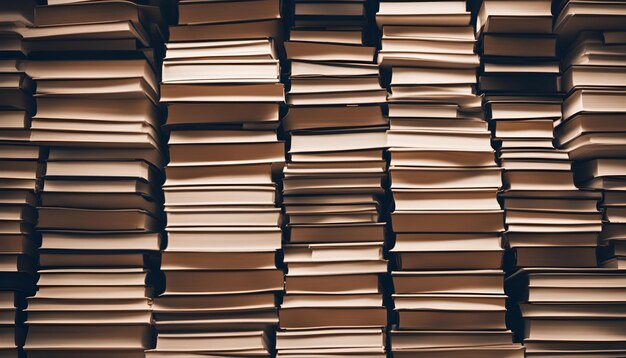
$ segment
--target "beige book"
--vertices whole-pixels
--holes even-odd
[[[377,90],[357,91],[342,91],[326,93],[314,93],[288,94],[287,99],[287,103],[291,105],[364,105],[385,102],[387,97],[387,91],[383,89],[375,89]]]
[[[512,248],[519,247],[526,247],[558,246],[597,246],[597,234],[594,232],[584,233],[586,232],[571,232],[566,235],[559,233],[512,232],[508,232],[505,237]]]
[[[285,277],[285,290],[287,294],[367,294],[374,294],[381,293],[379,285],[379,274],[345,275],[334,275],[314,276],[310,275],[298,276],[287,273]]]
[[[179,5],[179,19],[178,24],[184,25],[236,22],[242,22],[255,20],[274,19],[280,18],[280,2],[276,0],[243,0],[234,2],[222,1],[217,2],[209,1],[196,1],[183,3]]]
[[[620,117],[620,114],[604,113],[590,114],[592,113],[580,113],[570,118],[555,128],[555,135],[561,145],[566,144],[589,134],[594,135],[604,132],[604,133],[617,132],[626,132],[626,127],[621,122],[615,120]]]
[[[440,150],[432,149],[410,148],[388,148],[391,155],[390,165],[393,167],[491,167],[495,166],[495,158],[493,150],[462,150],[446,149]]]
[[[199,270],[189,271],[176,271],[169,270],[165,271],[166,283],[165,294],[187,294],[191,293],[198,294],[250,293],[259,292],[279,291],[283,289],[283,271],[276,269],[268,269],[264,270],[215,271],[203,271]]]
[[[183,252],[167,249],[162,254],[161,268],[165,270],[189,270],[206,269],[223,270],[246,269],[269,269],[276,268],[275,259],[275,251],[269,251],[264,252],[254,251],[209,252]]]
[[[423,190],[417,189],[395,189],[392,193],[396,210],[402,211],[407,210],[496,210],[500,208],[497,198],[497,189],[480,189],[476,190],[468,189],[442,189],[438,190],[434,189]]]
[[[39,270],[39,279],[38,284],[44,286],[82,286],[138,286],[146,283],[147,277],[147,272],[141,268],[131,268],[107,269],[103,268],[91,269],[51,269]]]
[[[143,284],[132,286],[127,285],[121,286],[112,286],[108,285],[104,286],[47,286],[39,285],[36,297],[64,299],[136,299],[150,297],[152,294],[152,288]]]
[[[375,132],[354,132],[352,133],[338,132],[327,134],[293,134],[291,144],[290,153],[326,152],[333,151],[347,151],[364,149],[381,148],[386,147],[386,133],[377,131]]]
[[[395,348],[394,353],[402,353],[401,350],[435,348],[452,348],[458,346],[469,347],[494,346],[511,344],[513,339],[511,331],[479,331],[475,330],[469,331],[410,331],[392,330],[391,335]]]
[[[251,59],[231,60],[205,60],[193,59],[194,60],[165,61],[163,65],[163,83],[173,84],[180,83],[210,83],[214,84],[225,83],[275,83],[279,81],[280,69],[278,60],[255,60]]]
[[[586,340],[590,338],[613,340],[621,341],[626,338],[624,333],[626,324],[624,320],[603,320],[581,319],[537,319],[527,318],[525,321],[525,338],[533,339],[552,340],[562,339],[566,337],[572,340]]]
[[[439,68],[468,69],[476,68],[480,63],[478,54],[451,54],[429,53],[397,51],[384,51],[380,50],[378,56],[378,62],[381,66],[391,68],[398,66],[413,66]]]
[[[322,43],[298,41],[286,41],[284,44],[288,59],[293,60],[322,61],[339,61],[362,62],[374,62],[376,49],[373,47],[366,47],[358,45],[350,45],[326,43]]]
[[[264,226],[280,226],[281,218],[281,212],[279,208],[257,208],[244,208],[240,209],[236,208],[230,209],[217,209],[205,208],[199,209],[182,207],[181,209],[174,211],[166,208],[167,223],[168,227],[191,226],[234,226],[238,224],[242,226],[251,226],[255,227]]]
[[[404,26],[400,25],[398,26],[384,26],[382,30],[383,34],[383,38],[404,38],[427,39],[443,41],[475,41],[474,29],[470,26],[454,26]]]
[[[468,83],[473,84],[476,82],[476,71],[473,69],[437,69],[415,68],[400,67],[393,69],[391,85],[422,85],[445,84],[464,84]]]
[[[291,161],[289,162],[305,162],[309,163],[314,162],[326,162],[349,161],[361,162],[362,161],[375,161],[380,160],[383,156],[383,152],[382,148],[378,148],[374,149],[369,149],[335,152],[317,152],[295,153],[290,153]]]
[[[135,98],[139,99],[147,97],[154,103],[158,103],[158,94],[142,77],[136,77],[132,78],[110,79],[88,79],[66,80],[61,79],[41,80],[38,81],[37,92],[37,96],[52,96],[69,95],[83,97],[108,98],[115,98],[122,99]]]
[[[275,308],[275,295],[272,293],[255,293],[251,294],[210,295],[164,295],[154,298],[153,307],[154,312],[160,313],[163,312],[175,312],[184,313],[209,312],[224,310],[231,310],[264,309],[271,309]]]
[[[620,113],[626,111],[623,99],[626,94],[621,91],[591,90],[592,89],[579,89],[581,90],[576,90],[567,97],[563,104],[563,117],[567,119],[578,113],[585,112],[616,112]]]
[[[312,62],[304,62],[305,58],[303,61],[293,60],[291,68],[291,78],[332,77],[339,76],[343,77],[356,76],[369,76],[378,77],[379,75],[378,67],[376,64],[348,62],[325,61],[320,63]]]
[[[278,122],[279,118],[279,104],[275,103],[203,103],[172,103],[168,104],[168,112],[167,125],[198,125],[210,123],[236,124],[253,123],[265,123]],[[205,116],[207,112],[213,113],[210,117]]]
[[[141,161],[49,161],[46,167],[46,177],[87,177],[132,178],[142,179],[149,182],[154,181],[158,178],[154,170],[148,163]]]
[[[404,189],[426,189],[430,188],[434,189],[471,188],[499,188],[502,184],[501,173],[501,169],[497,167],[488,168],[439,168],[417,167],[390,167],[389,170],[393,189],[397,188]]]
[[[310,3],[305,2],[301,3],[299,2],[295,4],[295,15],[298,16],[364,16],[364,4],[358,2],[334,3],[324,3],[326,2]]]
[[[350,307],[354,306],[367,307],[378,307],[383,306],[383,298],[381,294],[334,294],[330,295],[308,294],[291,294],[285,296],[281,305],[282,308],[289,307],[308,307],[315,306],[319,307],[323,306],[334,307]]]
[[[77,60],[71,61],[27,61],[21,64],[21,69],[31,77],[36,80],[53,80],[118,79],[141,78],[156,92],[158,92],[159,86],[153,70],[146,60],[117,60],[113,61]]]
[[[282,26],[279,19],[271,19],[267,20],[244,22],[221,23],[177,26],[172,26],[168,29],[170,33],[169,42],[175,42],[215,41],[230,40],[241,40],[267,38],[280,39]]]
[[[58,299],[34,297],[28,297],[28,309],[31,311],[71,311],[78,312],[82,311],[89,312],[97,311],[103,309],[111,311],[127,312],[136,311],[150,311],[150,302],[148,298],[138,299]]]
[[[553,121],[548,119],[549,120],[519,120],[497,121],[495,127],[496,129],[495,134],[497,138],[553,138]]]
[[[508,170],[503,173],[503,181],[507,190],[571,190],[576,188],[573,183],[573,176],[571,171],[567,170]]]
[[[83,230],[92,231],[102,230],[111,231],[136,231],[140,232],[157,231],[159,225],[156,219],[145,211],[129,209],[111,210],[99,210],[49,207],[43,208],[39,208],[38,228],[47,229]]]
[[[505,318],[506,311],[503,307],[500,311],[491,310],[475,311],[449,310],[436,310],[396,309],[398,316],[398,326],[400,329],[423,330],[502,330],[506,329]]]
[[[322,226],[316,225],[309,225],[303,224],[290,227],[290,242],[295,243],[324,243],[340,241],[343,242],[359,242],[372,241],[379,242],[384,235],[385,227],[382,223],[367,223],[363,224],[330,224]],[[328,240],[333,237],[340,238],[342,240]]]
[[[167,167],[165,170],[167,178],[163,187],[169,187],[197,185],[272,185],[272,169],[270,164],[247,164],[245,165],[225,165],[203,166],[175,167]]]
[[[396,294],[411,293],[427,293],[472,294],[501,295],[504,294],[503,282],[504,274],[502,270],[470,270],[456,271],[449,270],[445,271],[393,271],[392,275]]]
[[[351,349],[364,348],[379,348],[384,346],[384,335],[381,329],[371,328],[355,328],[353,329],[324,329],[302,330],[290,330],[278,331],[276,337],[276,348],[281,352],[287,353],[296,349],[331,348],[347,348]]]
[[[392,214],[392,225],[395,232],[500,232],[504,231],[504,213],[500,210],[483,210],[481,211],[395,211]]]
[[[468,26],[470,23],[470,14],[466,9],[466,4],[461,1],[447,1],[445,6],[439,6],[442,4],[426,1],[425,2],[413,3],[408,6],[402,2],[388,2],[382,3],[376,16],[376,22],[380,28],[390,25],[436,26]]]
[[[355,307],[348,308],[344,307],[311,307],[291,308],[289,307],[280,309],[279,318],[281,323],[281,327],[289,329],[305,328],[358,327],[379,327],[386,326],[387,322],[387,315],[385,307],[369,307],[365,308]]]
[[[264,331],[252,331],[248,332],[227,332],[205,333],[158,333],[156,350],[203,351],[212,351],[223,352],[245,350],[261,350],[266,349],[266,339]]]
[[[390,118],[390,129],[393,131],[410,131],[415,130],[438,131],[436,130],[455,132],[474,132],[478,133],[488,131],[488,123],[480,119],[436,118]]]
[[[383,242],[368,242],[358,243],[354,243],[309,244],[287,244],[284,248],[284,256],[283,260],[285,263],[306,262],[333,262],[348,261],[371,260],[383,260]]]
[[[542,224],[551,224],[556,225],[560,224],[567,225],[577,225],[594,224],[602,220],[602,215],[596,210],[589,212],[582,212],[536,211],[512,209],[507,208],[506,223],[509,224],[523,224],[527,223]]]
[[[381,51],[386,52],[426,53],[449,54],[474,54],[474,39],[463,40],[449,39],[418,38],[406,37],[389,38],[383,37],[382,42],[382,47]]]
[[[164,192],[166,205],[171,207],[175,206],[198,205],[273,205],[276,200],[276,189],[273,185],[259,186],[252,186],[243,185],[239,186],[202,186],[180,187],[166,187]]]
[[[488,100],[488,106],[490,114],[490,118],[495,120],[520,119],[545,119],[549,118],[558,119],[561,117],[561,110],[560,101],[555,103],[547,102],[512,102],[506,101]]]
[[[556,211],[569,212],[585,212],[589,213],[597,211],[598,198],[526,198],[521,196],[519,197],[506,197],[504,200],[504,207],[507,209],[530,210],[545,211],[552,212]]]
[[[159,197],[155,193],[155,188],[148,183],[140,179],[124,178],[119,179],[111,178],[100,179],[92,178],[88,181],[63,179],[57,178],[46,178],[44,181],[44,191],[51,193],[67,193],[71,192],[76,193],[108,193],[139,194],[151,198]]]
[[[30,337],[25,347],[28,350],[45,349],[105,349],[110,348],[112,344],[121,349],[144,349],[149,348],[152,334],[150,325],[116,325],[112,324],[106,325],[76,325],[40,324],[29,326]],[[106,339],[102,336],[106,331]]]
[[[241,143],[219,143],[185,144],[170,143],[169,147],[170,161],[168,167],[182,166],[217,165],[239,165],[265,163],[284,162],[284,155],[285,147],[283,142],[277,141],[273,142]]]
[[[297,77],[291,79],[291,86],[288,95],[305,94],[320,94],[328,92],[354,92],[373,91],[380,90],[381,86],[379,82],[379,78],[374,76],[361,76],[357,77],[342,77],[320,78],[315,78]]]
[[[286,115],[283,119],[283,125],[286,131],[305,129],[343,127],[348,123],[355,126],[382,126],[387,124],[387,120],[383,117],[379,106],[343,106],[339,107],[333,106],[327,107],[291,107]]]
[[[126,311],[110,310],[104,308],[96,311],[69,311],[65,310],[61,311],[48,310],[42,311],[36,311],[28,309],[28,317],[29,325],[46,324],[54,324],[60,321],[68,325],[99,324],[114,324],[118,325],[141,324],[150,325],[152,317],[151,311],[148,309],[141,311]]]
[[[336,43],[360,45],[362,44],[362,32],[354,30],[330,30],[326,29],[322,30],[298,29],[291,29],[289,35],[289,40],[294,41],[321,42]]]
[[[219,251],[221,250],[228,251],[241,249],[243,243],[247,249],[263,251],[274,250],[281,248],[281,230],[277,227],[212,227],[190,228],[177,228],[168,228],[168,249],[178,251]]]
[[[597,267],[596,251],[595,247],[573,247],[569,246],[553,247],[539,247],[524,246],[515,248],[516,266],[521,267]]]
[[[504,2],[497,0],[487,0],[482,3],[478,15],[476,27],[478,31],[499,33],[497,32],[546,33],[551,33],[552,27],[552,17],[551,2],[544,0],[531,0],[517,1],[509,6]]]
[[[284,85],[279,83],[255,84],[233,84],[214,86],[206,86],[191,84],[176,84],[166,83],[161,86],[161,101],[170,103],[175,102],[212,102],[217,103],[248,102],[271,103],[280,103],[284,102]]]
[[[133,49],[136,49],[136,41],[140,42],[144,46],[150,46],[150,37],[145,28],[133,21],[121,20],[99,23],[71,24],[63,24],[51,26],[37,27],[28,28],[23,34],[23,38],[28,41],[25,46],[33,46],[35,48],[42,48],[39,46],[45,46],[47,41],[56,40],[63,40],[70,36],[73,39],[92,41],[95,40],[99,42],[114,39],[128,39],[132,40]],[[31,41],[35,41],[37,45],[33,45]]]
[[[220,59],[224,60],[245,59],[264,59],[268,60],[277,58],[276,51],[272,39],[251,39],[249,40],[206,41],[186,42],[171,42],[166,44],[166,53],[165,60],[169,61],[186,60],[194,58],[201,59]]]
[[[434,130],[394,130],[387,131],[387,145],[394,148],[401,147],[412,147],[419,146],[420,149],[451,150],[460,150],[465,149],[477,151],[486,151],[491,149],[490,138],[490,134],[488,131],[480,132],[467,131],[463,132],[442,131]]]
[[[37,161],[29,160],[24,161],[22,160],[0,160],[0,178],[5,179],[29,179],[33,180],[37,178],[41,173],[42,169]]]
[[[387,261],[380,259],[382,260],[358,261],[322,262],[292,262],[288,264],[288,267],[290,275],[301,276],[339,275],[362,274],[383,273],[387,272]]]
[[[483,35],[482,40],[482,51],[485,56],[506,56],[522,58],[525,57],[551,58],[556,56],[556,44],[557,38],[550,35],[532,35],[532,36],[520,34],[511,35],[505,34],[494,34],[488,33]]]

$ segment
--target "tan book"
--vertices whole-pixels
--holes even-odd
[[[376,21],[379,27],[391,25],[437,26],[467,26],[470,22],[470,14],[466,9],[466,4],[461,1],[452,1],[446,2],[445,6],[439,6],[442,4],[425,1],[427,2],[412,3],[409,7],[406,3],[398,2],[386,2],[381,5],[376,16]]]
[[[44,229],[58,229],[95,231],[99,230],[108,231],[137,231],[142,232],[158,230],[158,221],[148,213],[140,210],[134,210],[130,209],[122,210],[96,210],[82,209],[42,207],[39,211],[38,227]]]
[[[504,275],[503,271],[499,270],[473,270],[455,271],[450,270],[446,271],[393,271],[392,275],[396,294],[411,293],[438,293],[461,294],[467,293],[472,294],[501,295],[504,293],[503,283]]]
[[[184,2],[178,5],[179,13],[179,19],[178,23],[186,25],[237,22],[242,22],[258,20],[275,19],[280,18],[280,2],[276,0],[243,0],[235,2],[221,1],[198,1]]]
[[[78,234],[46,232],[42,234],[41,249],[46,250],[96,250],[100,251],[115,250],[126,250],[157,251],[161,245],[161,238],[159,234],[155,233],[131,234],[88,234],[90,239],[86,240],[87,234]]]
[[[263,331],[252,331],[248,332],[231,332],[201,333],[158,333],[156,350],[175,350],[192,352],[195,351],[211,351],[222,352],[246,350],[262,350],[266,349],[267,339]]]
[[[279,81],[280,71],[279,62],[276,60],[258,60],[252,59],[230,60],[206,60],[190,59],[188,60],[170,61],[166,60],[163,65],[163,83],[173,84],[180,83],[213,83],[217,84],[222,83],[276,83]]]
[[[169,31],[170,33],[169,42],[182,42],[235,40],[267,38],[279,39],[282,32],[281,23],[279,19],[271,19],[267,20],[242,22],[205,24],[177,26],[170,26]]]
[[[355,349],[362,348],[378,348],[384,346],[384,335],[381,329],[373,328],[355,328],[353,329],[324,329],[302,330],[286,330],[277,332],[276,341],[276,348],[280,351],[288,352],[295,349],[320,348],[351,348]]]
[[[150,325],[116,325],[112,324],[94,325],[95,324],[77,326],[53,324],[38,324],[29,326],[30,337],[24,347],[28,350],[53,349],[57,350],[62,349],[97,349],[104,350],[108,348],[113,344],[120,349],[145,349],[149,347],[152,333]],[[103,339],[102,332],[106,332],[107,339]]]
[[[168,104],[168,116],[166,125],[199,125],[213,123],[220,124],[244,125],[257,123],[261,124],[266,123],[270,124],[273,122],[277,123],[279,119],[279,103],[207,103],[197,102],[195,103],[172,103]],[[208,111],[214,114],[209,117],[205,115]]]
[[[527,0],[515,2],[509,6],[502,1],[496,0],[487,0],[482,3],[478,13],[477,24],[477,31],[488,33],[551,33],[552,29],[552,17],[551,2],[543,0]]]
[[[168,248],[172,250],[181,251],[218,251],[222,250],[227,251],[235,251],[241,248],[241,244],[245,243],[246,249],[263,251],[274,250],[281,248],[281,230],[277,227],[219,227],[179,228],[176,227],[172,228],[168,228]]]
[[[285,290],[287,294],[340,294],[374,294],[381,293],[378,274],[344,275],[334,275],[316,276],[308,275],[298,276],[287,273],[285,277]]]
[[[504,213],[500,210],[483,210],[481,211],[395,211],[392,214],[392,225],[395,232],[499,232],[504,231]]]
[[[456,168],[402,167],[390,167],[389,171],[392,183],[391,185],[392,189],[398,188],[403,189],[442,189],[463,188],[467,189],[472,188],[498,188],[502,186],[501,169],[497,167],[477,168]]]
[[[163,84],[161,87],[161,101],[170,103],[173,102],[252,102],[269,103],[280,103],[284,102],[284,89],[283,84],[277,83],[269,83],[267,84],[234,84],[215,86],[203,86],[191,84]]]
[[[281,327],[294,329],[301,328],[348,327],[382,327],[387,325],[387,315],[385,307],[376,308],[372,307],[365,308],[355,307],[348,308],[344,307],[306,307],[294,308],[289,307],[280,309],[279,318],[281,323]]]
[[[456,346],[473,347],[506,345],[511,343],[513,339],[511,331],[479,331],[475,330],[469,331],[410,331],[392,330],[391,334],[394,344],[395,352],[403,353],[400,350],[447,347],[452,348]]]
[[[166,284],[165,294],[203,294],[247,293],[262,292],[279,291],[283,289],[283,271],[276,269],[268,269],[264,270],[213,271],[190,270],[179,271],[165,270]]]
[[[339,61],[362,62],[374,62],[376,49],[372,47],[366,47],[358,45],[350,45],[326,43],[321,43],[297,41],[285,41],[285,48],[287,57],[291,60],[326,61]]]

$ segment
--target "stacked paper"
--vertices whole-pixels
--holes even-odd
[[[390,173],[393,198],[392,226],[397,238],[392,251],[396,258],[396,267],[392,272],[394,288],[393,302],[397,325],[390,335],[394,357],[451,357],[478,356],[523,357],[522,346],[512,344],[512,337],[505,324],[506,309],[503,282],[501,233],[503,229],[503,213],[497,201],[497,192],[501,184],[501,170],[496,164],[487,124],[482,117],[481,98],[475,94],[476,70],[480,62],[476,54],[474,33],[465,1],[443,1],[415,2],[382,2],[376,19],[383,33],[380,61],[383,67],[390,72],[389,119],[388,144],[391,158]]]
[[[268,33],[264,24],[273,22],[280,17],[279,0],[249,1],[180,1],[178,25],[172,27],[163,65],[162,100],[169,107],[165,129],[169,132],[169,160],[164,187],[168,242],[161,259],[161,268],[165,276],[165,292],[155,299],[154,316],[158,333],[156,349],[147,352],[148,357],[183,357],[207,356],[269,357],[274,348],[275,327],[278,322],[275,294],[283,290],[283,271],[277,268],[276,255],[281,246],[282,215],[275,189],[284,160],[284,143],[277,138],[281,105],[284,101],[284,91],[280,79],[279,58],[282,45],[276,33]],[[243,33],[219,32],[218,28],[234,28],[245,25],[248,29]],[[173,34],[193,31],[194,27],[200,29],[193,38],[182,39]]]
[[[150,301],[153,291],[150,254],[159,250],[162,218],[160,186],[162,182],[160,136],[161,115],[158,106],[158,82],[154,62],[149,58],[150,46],[159,46],[159,32],[163,30],[159,6],[139,5],[129,1],[88,1],[36,7],[35,26],[24,35],[30,42],[46,31],[46,40],[59,46],[37,52],[21,68],[37,82],[36,98],[37,112],[33,117],[31,139],[35,144],[50,146],[45,168],[37,228],[42,236],[38,289],[34,297],[29,297],[27,312],[28,335],[25,347],[29,357],[80,357],[97,355],[101,357],[138,357],[153,344]],[[109,29],[108,24],[127,24],[134,29]],[[122,46],[123,41],[138,47],[132,49]],[[147,43],[140,40],[139,33],[147,35]],[[103,25],[108,30],[88,31]],[[77,43],[88,43],[93,45],[83,48]]]
[[[13,357],[23,356],[22,348],[26,335],[23,310],[26,305],[26,297],[34,293],[37,264],[37,251],[39,240],[35,231],[37,216],[36,207],[38,202],[36,192],[40,187],[40,178],[42,166],[38,161],[40,154],[38,146],[29,146],[30,120],[35,111],[32,95],[34,88],[34,81],[20,70],[20,65],[26,54],[23,48],[22,35],[28,25],[32,25],[35,2],[25,1],[21,2],[0,2],[0,51],[2,55],[0,62],[0,356]]]
[[[294,24],[284,45],[290,66],[290,86],[287,97],[289,110],[284,120],[284,129],[289,133],[290,145],[283,190],[285,209],[288,219],[289,241],[284,248],[284,259],[288,272],[286,278],[286,295],[280,309],[280,331],[277,336],[278,357],[336,357],[357,354],[361,357],[384,357],[385,348],[384,329],[387,323],[387,313],[383,301],[383,293],[379,278],[387,272],[387,262],[384,257],[385,224],[381,206],[386,165],[383,155],[387,122],[382,115],[380,103],[385,101],[386,91],[380,87],[378,66],[375,62],[375,49],[368,40],[373,34],[368,26],[371,4],[367,1],[342,2],[338,1],[294,1]]]

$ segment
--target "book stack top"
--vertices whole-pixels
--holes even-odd
[[[396,2],[383,1],[376,19],[383,32],[380,63],[390,74],[388,103],[390,123],[387,139],[391,160],[389,169],[393,199],[392,225],[396,238],[392,251],[396,262],[392,272],[395,325],[390,335],[394,357],[417,357],[483,355],[523,357],[523,348],[512,343],[512,336],[505,323],[506,308],[503,287],[504,274],[502,270],[503,250],[500,236],[503,229],[503,213],[497,201],[497,193],[501,185],[501,170],[496,163],[489,130],[481,109],[481,98],[476,92],[476,73],[480,62],[475,50],[476,42],[467,1]]]
[[[164,129],[168,132],[169,161],[166,167],[164,189],[168,242],[162,253],[161,267],[165,278],[165,291],[155,299],[154,317],[158,335],[155,349],[146,352],[148,357],[179,357],[186,354],[199,354],[269,357],[274,348],[275,327],[279,321],[276,307],[277,293],[283,290],[284,274],[277,264],[277,252],[281,249],[282,218],[277,187],[284,161],[284,144],[277,136],[282,106],[285,100],[279,61],[282,49],[280,38],[272,29],[280,18],[279,0],[225,1],[183,1],[178,2],[178,23],[172,26],[163,64],[162,101],[169,109]]]
[[[21,64],[21,69],[36,81],[36,112],[32,119],[30,141],[35,144],[48,147],[37,227],[42,237],[36,295],[28,299],[27,322],[29,332],[25,346],[29,356],[70,355],[89,356],[97,351],[102,357],[135,356],[153,344],[150,299],[159,288],[153,269],[153,256],[161,246],[163,161],[160,128],[162,116],[158,106],[158,70],[152,52],[162,44],[160,6],[157,2],[109,1],[52,1],[35,9],[34,26],[24,33],[29,59]]]
[[[333,357],[351,353],[366,357],[384,357],[385,345],[383,328],[387,325],[387,313],[383,301],[383,289],[378,278],[387,271],[387,261],[384,257],[385,226],[381,200],[387,164],[383,156],[387,123],[382,114],[381,103],[385,102],[386,92],[379,83],[379,71],[375,56],[377,50],[372,44],[372,4],[368,1],[294,1],[293,6],[293,22],[285,48],[290,67],[287,100],[289,107],[284,123],[290,142],[283,189],[285,212],[288,218],[288,241],[285,245],[286,281],[286,295],[280,309],[280,330],[277,334],[278,357]]]

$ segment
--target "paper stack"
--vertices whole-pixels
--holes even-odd
[[[393,275],[396,327],[391,333],[391,343],[394,357],[453,357],[478,356],[523,357],[523,347],[512,343],[512,335],[505,325],[506,310],[503,283],[501,233],[503,229],[503,213],[497,201],[497,192],[501,184],[501,172],[496,163],[487,125],[483,118],[480,97],[475,94],[476,70],[480,62],[474,51],[475,43],[474,33],[465,1],[382,2],[376,19],[383,33],[380,61],[383,67],[391,73],[389,103],[390,129],[387,134],[391,160],[390,168],[391,186],[394,202],[392,224],[396,236],[395,247],[396,265]]]
[[[624,312],[626,305],[626,270],[594,268],[586,269],[531,268],[520,270],[506,280],[507,294],[520,305],[518,315],[522,318],[516,322],[517,333],[523,338],[527,357],[622,357],[626,355],[626,319]]]
[[[616,268],[626,268],[626,179],[626,125],[623,119],[626,114],[626,16],[623,3],[590,3],[578,1],[566,1],[555,5],[554,11],[558,16],[555,23],[555,30],[559,35],[562,54],[562,87],[567,96],[563,104],[563,119],[555,129],[560,146],[569,152],[571,158],[576,162],[574,166],[576,184],[580,187],[603,192],[602,210],[604,220],[599,242],[600,246],[599,257],[602,266]]]
[[[161,268],[165,276],[165,292],[154,301],[154,316],[158,333],[156,349],[147,352],[148,357],[199,357],[206,356],[269,357],[274,348],[275,327],[278,322],[275,294],[283,290],[284,274],[276,265],[276,255],[281,246],[281,211],[276,186],[284,161],[284,143],[277,138],[281,105],[284,101],[284,89],[280,81],[280,37],[265,26],[280,18],[279,0],[227,1],[182,1],[178,4],[178,25],[172,26],[163,66],[162,101],[168,105],[168,116],[165,127],[169,134],[169,162],[166,167],[165,196],[168,242],[162,255]],[[182,32],[191,37],[180,38]]]
[[[387,262],[384,258],[385,219],[381,214],[381,198],[387,163],[383,156],[387,123],[382,114],[381,103],[385,102],[386,92],[380,85],[378,67],[375,61],[376,48],[371,46],[371,3],[367,1],[298,1],[294,3],[294,23],[285,46],[290,66],[290,87],[287,98],[289,110],[284,120],[284,129],[289,132],[290,147],[284,182],[284,197],[285,211],[288,217],[289,241],[285,246],[284,260],[288,269],[286,280],[286,295],[280,309],[280,331],[277,336],[278,357],[336,357],[357,355],[361,357],[384,357],[387,316],[380,279],[387,271]]]
[[[22,69],[37,82],[36,102],[38,111],[32,120],[31,140],[37,144],[50,146],[46,166],[37,227],[42,236],[38,290],[34,297],[29,298],[27,312],[28,335],[25,347],[29,357],[143,357],[143,350],[153,345],[150,300],[153,290],[149,254],[159,250],[162,215],[160,186],[162,181],[159,127],[161,118],[158,108],[158,83],[155,69],[143,54],[146,46],[159,46],[159,7],[125,1],[83,1],[38,7],[35,11],[35,27],[27,36],[47,30],[64,34],[50,38],[51,43],[57,40],[59,47],[36,55],[37,59],[24,62]],[[140,42],[137,32],[148,34],[150,41],[131,55],[119,42]],[[128,23],[138,31],[114,29],[94,32],[85,29],[113,23]],[[82,51],[72,41],[93,43]],[[97,47],[101,40],[103,49]]]
[[[39,242],[35,232],[37,199],[36,191],[40,186],[41,165],[38,161],[40,154],[39,148],[28,144],[29,137],[30,119],[35,110],[32,94],[34,87],[33,81],[18,68],[25,55],[21,39],[26,26],[32,24],[34,5],[32,1],[14,2],[0,2],[0,204],[0,357],[23,357],[22,348],[26,334],[23,310],[26,304],[26,297],[34,293],[37,258],[37,249]]]
[[[506,239],[512,250],[511,266],[524,267],[596,267],[596,236],[601,227],[601,217],[595,206],[599,197],[595,192],[577,190],[575,185],[567,152],[555,149],[553,142],[553,127],[561,118],[561,97],[558,91],[559,63],[556,56],[556,38],[551,29],[552,19],[549,0],[527,0],[512,3],[498,0],[484,0],[479,10],[477,31],[480,35],[483,60],[480,88],[485,94],[485,109],[499,147],[498,156],[503,169],[504,189],[501,195],[506,214]]]

